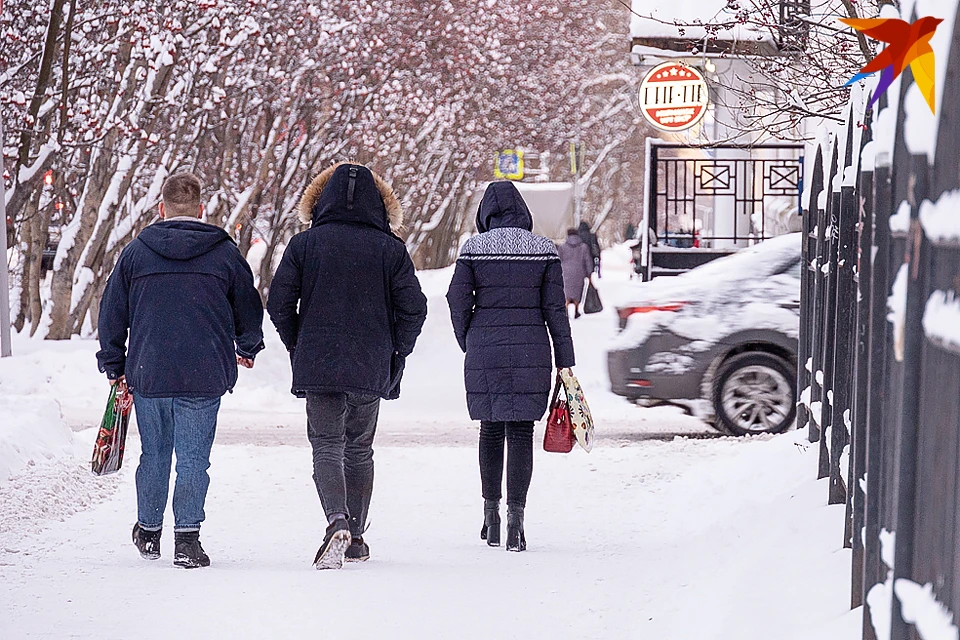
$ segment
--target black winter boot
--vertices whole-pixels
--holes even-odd
[[[500,546],[500,528],[501,520],[499,514],[499,501],[495,500],[484,500],[484,523],[480,534],[481,540],[486,540],[488,545],[492,547],[496,547]]]
[[[193,568],[208,567],[210,564],[210,559],[204,551],[199,540],[199,531],[188,531],[186,532],[175,532],[175,550],[174,565],[179,567],[188,568]]]
[[[524,507],[508,506],[508,510],[507,517],[508,521],[507,526],[507,536],[506,549],[509,551],[521,552],[526,550],[526,544],[523,521],[524,519]]]
[[[352,536],[352,540],[350,545],[346,550],[344,554],[344,560],[347,562],[362,562],[368,560],[370,556],[370,552],[369,545],[363,541],[362,536]]]
[[[155,560],[160,558],[160,541],[162,530],[150,531],[144,530],[138,523],[134,525],[132,533],[132,539],[137,548],[144,559]]]

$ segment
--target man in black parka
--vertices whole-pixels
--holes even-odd
[[[320,173],[306,189],[299,206],[300,219],[312,228],[295,236],[286,249],[271,286],[266,308],[291,356],[293,372],[292,392],[307,399],[308,436],[313,449],[314,479],[329,525],[313,564],[319,569],[339,568],[344,560],[367,560],[370,550],[362,539],[373,486],[373,445],[380,399],[397,399],[405,359],[412,351],[426,317],[427,305],[405,245],[394,233],[402,227],[402,209],[389,184],[363,165],[340,163]]]
[[[202,222],[201,183],[195,175],[184,173],[169,176],[162,187],[161,221],[146,227],[123,251],[105,287],[97,323],[101,348],[97,355],[100,369],[115,384],[126,385],[133,394],[142,449],[136,476],[139,517],[132,536],[143,558],[159,559],[161,528],[167,501],[173,452],[177,460],[173,507],[175,522],[175,565],[190,568],[210,565],[198,539],[209,481],[207,471],[221,397],[237,383],[238,364],[252,369],[256,354],[263,348],[262,331],[263,308],[250,267],[224,229]]]

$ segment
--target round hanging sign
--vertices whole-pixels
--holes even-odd
[[[669,131],[683,131],[696,125],[706,114],[708,102],[708,90],[705,78],[698,69],[676,62],[666,62],[655,67],[646,74],[639,88],[639,103],[643,114],[647,121],[660,130]]]

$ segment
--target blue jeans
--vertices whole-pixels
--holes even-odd
[[[198,531],[204,519],[204,505],[209,483],[210,454],[215,434],[220,398],[147,398],[134,393],[134,403],[142,450],[136,477],[139,525],[146,530],[157,530],[161,528],[169,490],[172,455],[176,451],[176,480],[173,499],[175,532]]]

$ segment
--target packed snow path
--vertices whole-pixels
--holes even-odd
[[[312,479],[301,403],[288,395],[289,369],[274,333],[252,372],[243,371],[237,393],[225,399],[211,470],[212,480],[202,538],[213,564],[209,569],[186,571],[172,567],[172,531],[164,533],[161,561],[142,561],[129,539],[135,515],[134,473],[139,446],[134,432],[128,441],[127,463],[119,475],[94,479],[85,465],[103,397],[105,384],[95,370],[92,341],[47,344],[21,340],[15,364],[0,363],[0,406],[25,429],[49,416],[37,407],[58,406],[77,434],[77,453],[29,466],[0,486],[0,638],[299,638],[340,635],[373,638],[650,638],[654,640],[808,638],[856,638],[858,613],[844,615],[849,592],[849,555],[841,549],[843,507],[825,508],[826,487],[815,481],[816,451],[797,434],[755,439],[719,438],[701,423],[668,409],[640,410],[608,394],[603,351],[615,321],[610,311],[574,323],[579,375],[598,420],[598,445],[590,455],[578,449],[566,456],[537,453],[526,523],[529,551],[519,555],[488,547],[478,538],[482,515],[476,448],[477,427],[466,418],[459,357],[442,299],[447,273],[423,278],[432,312],[404,383],[404,399],[384,405],[376,455],[377,478],[368,534],[372,559],[337,571],[317,572],[310,567],[324,527]],[[609,305],[617,279],[609,276],[601,289]]]

